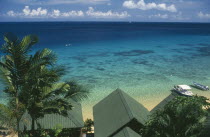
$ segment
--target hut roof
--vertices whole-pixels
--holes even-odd
[[[126,127],[123,129],[115,135],[112,137],[142,137],[134,131],[128,127]]]
[[[162,101],[157,105],[150,111],[152,113],[159,109],[163,108],[166,104],[172,100],[177,96],[178,96],[178,94],[174,92],[172,93],[168,96]]]
[[[142,105],[120,89],[116,90],[106,97],[93,107],[94,122],[95,130],[95,136],[98,137],[102,137],[106,136],[106,137],[110,136],[114,134],[123,128],[130,122],[135,119],[136,121],[142,125],[146,122],[149,111]]]
[[[81,104],[78,103],[72,100],[71,101],[73,107],[72,110],[68,111],[68,116],[66,117],[63,116],[58,114],[47,114],[42,118],[38,119],[35,124],[35,129],[36,129],[40,128],[37,126],[39,125],[44,129],[52,129],[59,125],[60,126],[63,128],[80,128],[84,126],[84,124],[83,120]],[[20,130],[31,130],[31,116],[26,112],[25,112],[21,119],[19,124]]]

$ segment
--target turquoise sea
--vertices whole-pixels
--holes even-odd
[[[91,89],[90,98],[82,102],[84,118],[92,118],[92,107],[102,99],[117,88],[122,89],[141,103],[150,110],[169,94],[173,86],[179,84],[186,84],[190,85],[194,81],[210,86],[210,24],[206,23],[138,23],[116,22],[38,22],[34,23],[30,22],[20,23],[0,23],[0,44],[3,44],[3,34],[6,32],[12,32],[21,37],[28,34],[35,34],[40,37],[40,41],[34,49],[49,48],[55,51],[58,56],[58,63],[66,66],[68,71],[67,75],[62,80],[76,80]],[[203,95],[210,98],[210,91],[201,91],[196,89],[192,89],[194,94]],[[0,92],[1,101],[5,101],[4,95]]]

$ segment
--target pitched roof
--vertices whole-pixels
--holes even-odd
[[[95,130],[95,136],[98,137],[106,137],[110,136],[114,134],[123,128],[130,122],[135,119],[136,121],[142,125],[146,122],[149,111],[142,105],[120,89],[116,90],[106,97],[93,107],[94,122]]]
[[[134,131],[128,127],[126,127],[123,129],[115,135],[112,137],[142,137]]]
[[[84,124],[83,120],[81,104],[78,103],[72,100],[71,101],[73,108],[68,113],[68,117],[66,117],[56,114],[47,114],[42,118],[38,119],[37,122],[43,129],[52,129],[59,125],[60,126],[63,128],[80,128],[84,126]],[[20,130],[25,130],[23,129],[30,130],[31,130],[31,116],[26,112],[25,112],[21,119],[20,124],[19,122]],[[35,123],[35,129],[39,128],[38,127],[37,123],[36,125]]]
[[[174,92],[173,92],[162,101],[157,105],[150,111],[152,113],[159,109],[163,108],[166,104],[172,100],[177,96],[178,96],[178,94]]]

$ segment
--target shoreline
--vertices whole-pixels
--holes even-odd
[[[128,91],[127,93],[133,98],[141,104],[147,109],[150,111],[151,110],[157,105],[164,99],[169,95],[171,94],[171,91],[168,92],[163,94],[161,93],[155,93],[154,96],[135,96],[131,95]],[[103,99],[105,98],[103,98],[101,99],[97,102],[97,101],[92,102],[91,100],[86,100],[81,103],[82,104],[83,120],[87,120],[85,119],[89,118],[93,119],[93,106],[99,102]],[[192,88],[192,90],[191,90],[194,94],[195,95],[204,96],[208,98],[209,100],[210,98],[210,91],[203,91],[198,89]],[[126,92],[127,91],[122,89],[124,88],[120,89]],[[106,95],[108,96],[111,92],[110,93]],[[116,89],[112,90],[113,91]],[[92,104],[89,103],[91,102]]]

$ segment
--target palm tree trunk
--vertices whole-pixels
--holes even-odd
[[[16,97],[16,113],[17,127],[17,133],[19,137],[20,135],[20,130],[19,127],[20,129],[19,124],[21,118],[19,116],[19,109],[18,111],[19,107],[19,100],[17,96]]]
[[[19,110],[18,111],[19,107],[19,100],[16,94],[16,112],[17,126],[17,132],[19,132],[19,122],[20,120],[18,112]]]
[[[35,118],[32,116],[31,115],[32,119],[32,125],[31,126],[32,136],[35,137]]]
[[[32,126],[31,130],[34,131],[35,129],[35,120],[32,116],[32,123],[31,128]]]

